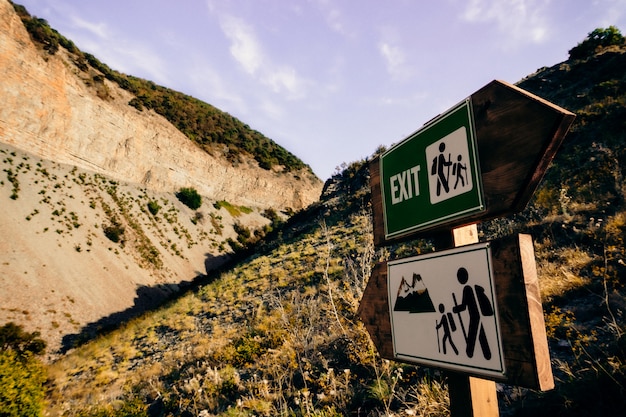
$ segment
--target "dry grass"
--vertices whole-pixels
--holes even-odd
[[[544,260],[540,258],[538,265],[538,272],[540,279],[540,287],[542,299],[547,302],[555,297],[561,297],[565,295],[570,291],[583,288],[590,284],[590,277],[582,276],[581,271],[589,266],[593,259],[592,255],[587,252],[577,248],[566,247],[561,249],[552,249],[552,244],[545,241],[541,244],[536,245],[536,252],[540,254],[549,251],[552,253],[551,260]]]
[[[369,415],[388,415],[393,408],[395,415],[409,415],[429,398],[434,402],[437,386],[410,392],[398,365],[379,361],[363,327],[354,316],[374,256],[368,216],[363,213],[337,225],[327,226],[321,223],[309,234],[294,242],[281,244],[265,256],[256,256],[221,276],[195,293],[188,294],[157,312],[136,319],[109,335],[83,346],[53,365],[49,414],[54,415],[67,408],[69,397],[76,410],[87,409],[89,401],[97,405],[120,399],[132,400],[137,395],[162,398],[168,406],[198,414],[204,410],[217,415],[231,407],[228,415],[343,415],[351,411],[354,401],[369,402]],[[395,377],[395,390],[384,395],[373,395],[367,375],[374,375],[378,368],[383,369],[378,378],[387,384]],[[100,398],[94,398],[87,387],[96,382]]]

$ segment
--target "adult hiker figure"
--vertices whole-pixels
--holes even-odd
[[[440,303],[438,307],[440,313],[442,314],[440,322],[436,322],[437,337],[439,350],[440,353],[443,347],[443,353],[446,354],[447,353],[446,344],[446,340],[450,345],[457,356],[458,354],[458,350],[453,342],[451,332],[456,331],[456,327],[453,316],[450,312],[445,313],[445,307],[443,303]],[[441,339],[441,344],[440,346],[439,329],[443,327],[443,335]]]
[[[465,187],[467,176],[467,166],[461,162],[462,160],[462,156],[458,154],[457,158],[457,162],[454,163],[452,169],[452,175],[456,177],[456,180],[454,185],[454,189],[456,189],[460,179],[461,183],[461,187]]]
[[[449,174],[450,166],[452,165],[451,156],[449,153],[447,161],[444,152],[446,147],[445,142],[441,142],[439,146],[439,150],[440,154],[433,159],[433,163],[431,169],[431,175],[437,175],[437,186],[436,195],[439,196],[441,195],[441,189],[442,187],[447,194],[449,191]],[[443,170],[447,167],[446,171]]]
[[[457,270],[457,278],[460,284],[464,285],[461,303],[457,303],[456,294],[452,294],[454,305],[452,311],[458,315],[460,323],[466,342],[466,353],[469,358],[473,358],[477,339],[478,339],[484,358],[488,361],[491,357],[491,352],[485,331],[481,320],[481,316],[492,316],[494,313],[491,303],[485,293],[484,288],[478,285],[472,286],[468,284],[468,271],[462,267]],[[466,309],[469,315],[469,322],[466,330],[466,328],[460,313]]]

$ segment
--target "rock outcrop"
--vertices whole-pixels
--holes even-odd
[[[66,50],[61,47],[56,54],[51,55],[35,46],[13,8],[6,0],[0,0],[0,95],[2,102],[0,109],[0,140],[41,157],[95,171],[124,181],[137,183],[156,191],[171,191],[183,187],[194,187],[202,195],[214,200],[224,200],[244,206],[300,209],[317,200],[322,188],[322,182],[308,170],[293,173],[261,169],[253,159],[247,158],[236,166],[219,155],[214,156],[202,151],[164,118],[152,111],[140,111],[127,104],[134,96],[101,76],[80,70]]]
[[[241,157],[236,166],[218,151],[213,155],[202,150],[161,116],[150,110],[140,111],[128,104],[133,96],[90,68],[81,70],[63,47],[52,56],[34,44],[10,2],[0,1],[0,325],[12,320],[30,331],[39,331],[48,342],[51,355],[60,347],[69,348],[79,339],[140,312],[176,293],[182,284],[209,273],[234,254],[228,242],[238,238],[234,224],[255,230],[270,223],[264,210],[298,210],[318,200],[323,183],[310,171],[288,172],[261,169],[251,157]],[[195,211],[185,206],[173,195],[182,187],[194,187],[203,198],[203,205]]]

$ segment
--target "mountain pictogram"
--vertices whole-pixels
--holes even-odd
[[[396,301],[394,307],[394,311],[406,311],[410,313],[416,313],[435,312],[434,306],[427,289],[420,275],[413,273],[412,283],[410,285],[403,276],[398,289]]]

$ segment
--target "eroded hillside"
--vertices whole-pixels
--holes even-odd
[[[240,153],[235,160],[228,158],[229,150],[227,146],[215,146],[212,153],[205,152],[162,116],[151,110],[141,110],[128,104],[136,97],[109,80],[98,70],[85,63],[64,48],[59,48],[53,55],[34,44],[12,5],[6,0],[1,0],[0,5],[0,93],[4,104],[0,109],[0,142],[8,143],[44,158],[95,171],[116,179],[138,184],[156,191],[171,191],[181,187],[194,187],[201,194],[215,200],[229,200],[236,204],[256,207],[298,210],[317,200],[322,186],[321,181],[307,168],[289,172],[276,164],[270,169],[261,168],[253,156]]]
[[[33,40],[10,1],[0,1],[0,191],[0,322],[14,321],[30,331],[40,331],[50,346],[48,352],[54,354],[58,348],[69,348],[78,340],[158,303],[195,278],[220,265],[255,236],[254,231],[264,226],[266,232],[273,222],[318,200],[323,183],[303,164],[288,167],[260,162],[252,153],[238,152],[235,157],[226,143],[201,148],[156,111],[131,104],[136,96],[110,80],[98,69],[86,63],[80,51],[60,48],[53,54],[49,48]],[[182,187],[195,190],[205,201],[196,211],[185,206],[174,196]]]
[[[3,175],[0,179],[0,266],[0,322],[15,321],[30,331],[40,331],[50,346],[49,353],[54,354],[58,348],[68,349],[78,340],[93,336],[97,330],[116,324],[162,302],[186,284],[218,267],[232,256],[233,250],[227,240],[236,241],[238,236],[232,225],[240,224],[243,230],[259,229],[270,224],[272,219],[263,216],[264,211],[205,198],[199,208],[194,210],[181,203],[174,193],[160,192],[122,182],[98,173],[43,159],[5,144],[0,144],[0,166]]]

